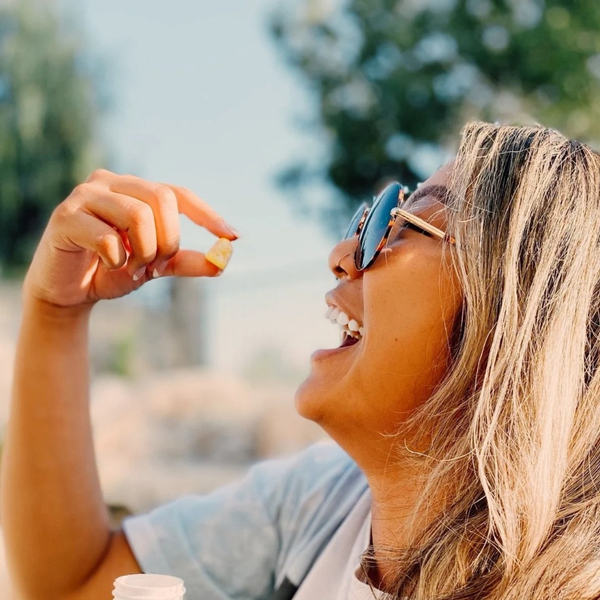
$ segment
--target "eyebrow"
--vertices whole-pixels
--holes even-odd
[[[420,199],[427,196],[435,196],[438,200],[444,204],[448,204],[449,199],[451,198],[451,194],[448,188],[443,185],[438,185],[430,184],[432,185],[422,186],[416,189],[413,193],[408,196],[407,200],[409,200],[411,205],[418,201]]]

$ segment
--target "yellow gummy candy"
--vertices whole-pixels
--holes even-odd
[[[229,261],[233,251],[233,247],[231,241],[226,238],[219,238],[213,245],[205,255],[205,258],[219,268],[224,269]]]

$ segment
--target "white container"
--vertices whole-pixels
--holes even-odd
[[[132,574],[118,577],[114,582],[113,596],[114,600],[184,600],[185,589],[183,580],[177,577],[160,574]]]

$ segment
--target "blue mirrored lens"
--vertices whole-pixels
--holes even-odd
[[[359,224],[365,209],[368,207],[367,203],[363,201],[357,209],[351,220],[347,229],[342,239],[346,239],[355,235]]]
[[[356,267],[363,270],[374,258],[377,248],[385,232],[390,219],[390,213],[391,209],[397,206],[399,196],[402,186],[398,183],[392,183],[383,190],[375,202],[366,219],[360,234],[356,257]]]

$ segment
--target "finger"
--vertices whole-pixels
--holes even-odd
[[[107,191],[103,188],[97,187],[94,194],[87,194],[80,208],[127,233],[131,250],[127,265],[127,272],[133,276],[140,268],[145,267],[155,258],[157,250],[157,236],[153,209],[148,204],[133,197],[126,195]]]
[[[148,267],[152,270],[156,265],[160,269],[162,264],[174,255],[179,250],[180,240],[180,226],[178,201],[174,191],[167,186],[128,175],[122,176],[112,174],[108,176],[109,188],[113,192],[130,196],[148,204],[152,209],[155,224],[156,236],[156,254]]]
[[[128,256],[132,253],[132,249],[128,239],[127,232],[120,230],[116,227],[113,228],[118,232],[120,236],[126,251],[127,251]]]
[[[209,231],[218,237],[225,237],[233,241],[239,237],[238,232],[225,221],[211,206],[202,200],[192,192],[189,189],[169,184],[163,184],[172,190],[176,195],[180,212],[184,214],[195,223],[204,227]]]
[[[185,188],[168,184],[158,184],[130,175],[119,175],[103,170],[92,173],[88,181],[93,183],[97,182],[109,187],[112,191],[126,194],[148,202],[153,196],[160,195],[167,196],[165,188],[169,189],[175,194],[178,212],[183,213],[196,223],[203,226],[217,236],[233,240],[240,236],[235,229],[227,224],[221,216],[211,207],[190,191]],[[162,257],[159,239],[158,243],[157,252],[160,256],[153,261],[152,268],[158,265]],[[171,249],[165,256],[173,255],[176,249]],[[160,220],[165,223],[171,222],[164,218]],[[157,231],[160,231],[160,225],[156,224]]]
[[[222,270],[212,263],[206,260],[204,253],[190,250],[181,250],[167,262],[161,276],[193,277],[199,277],[203,276],[212,277],[219,275]],[[157,275],[153,274],[154,278]]]
[[[109,225],[83,211],[77,211],[69,215],[66,225],[59,233],[64,240],[73,245],[97,253],[107,268],[112,269],[117,269],[123,266],[128,258],[119,234]]]
[[[145,180],[132,175],[120,175],[104,170],[98,170],[91,175],[88,181],[94,183],[98,183],[109,187],[113,191],[130,195],[144,201],[156,194],[166,195],[163,188],[168,188],[175,194],[179,212],[184,214],[194,222],[206,228],[219,237],[226,237],[232,240],[240,236],[235,229],[226,223],[224,219],[209,205],[188,189],[170,184],[161,184]]]

